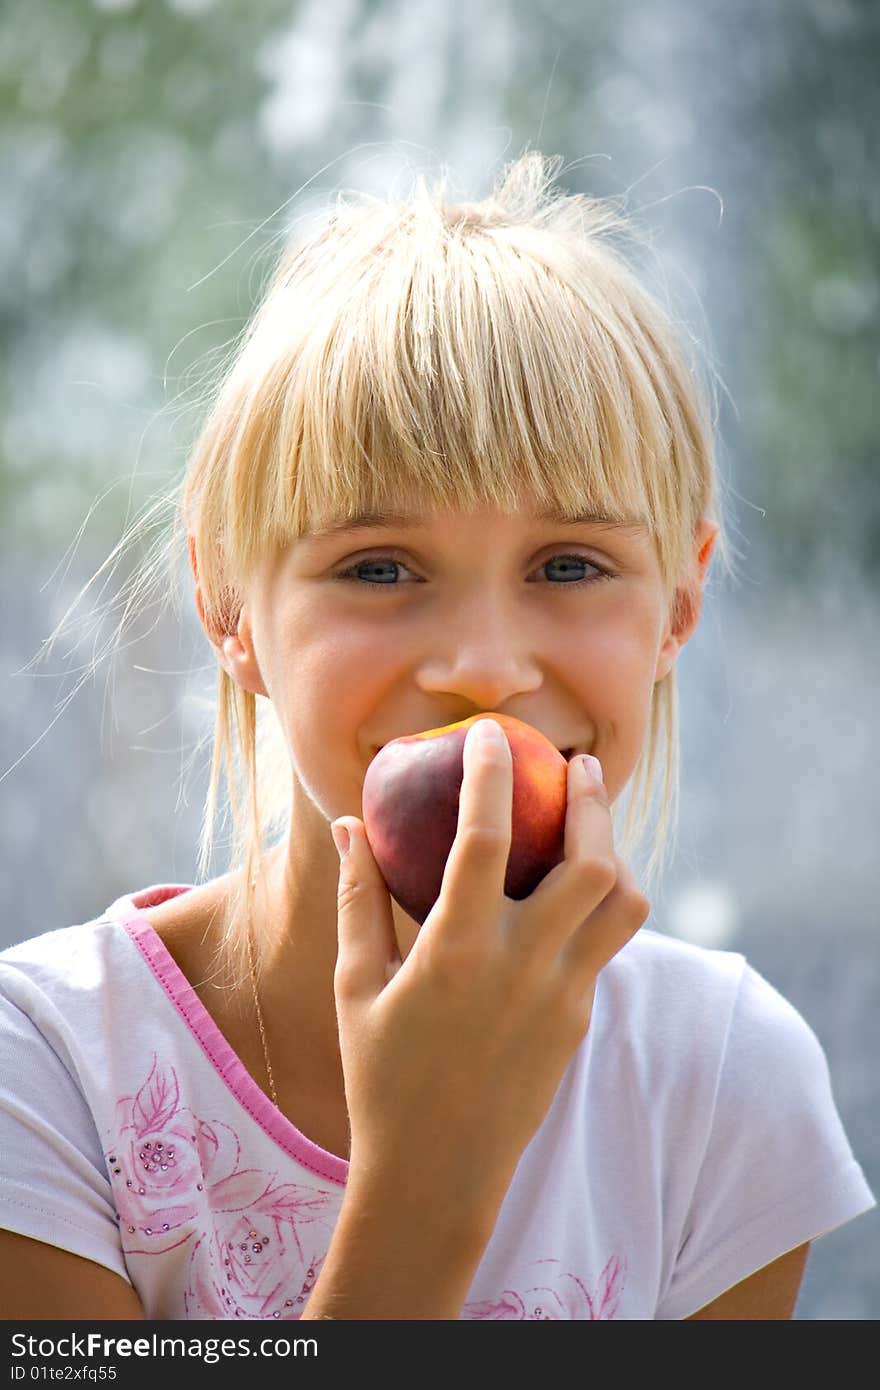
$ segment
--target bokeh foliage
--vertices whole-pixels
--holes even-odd
[[[0,316],[4,365],[0,390],[0,501],[7,537],[52,547],[108,483],[139,473],[136,490],[180,467],[205,382],[242,325],[291,214],[284,204],[305,184],[307,197],[327,194],[395,140],[415,161],[453,157],[466,180],[488,183],[488,161],[532,144],[572,161],[567,185],[599,194],[631,194],[671,232],[702,297],[726,388],[719,422],[731,482],[746,503],[751,565],[808,584],[839,562],[875,579],[880,564],[880,489],[876,485],[880,188],[876,176],[880,6],[823,0],[796,7],[720,3],[640,5],[496,3],[441,7],[349,0],[327,5],[260,0],[8,0],[0,12],[0,158],[3,167],[0,245]],[[112,534],[129,494],[124,486],[111,495],[94,524]]]

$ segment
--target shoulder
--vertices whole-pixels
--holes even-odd
[[[750,1185],[755,1192],[766,1191],[774,1180],[786,1181],[794,1161],[807,1177],[849,1176],[860,1186],[853,1155],[836,1105],[828,1062],[821,1041],[801,1012],[740,953],[701,948],[651,931],[622,949],[611,983],[629,1010],[628,1049],[653,1098],[665,1095],[676,1135],[684,1124],[700,1141],[702,1180],[711,1182],[713,1203],[722,1199],[727,1189],[719,1175],[726,1172],[734,1189]]]
[[[774,1067],[816,1084],[826,1084],[829,1070],[819,1038],[799,1010],[741,952],[704,948],[652,930],[640,934],[619,955],[618,985],[637,997],[641,1008],[667,1011],[667,1032],[678,1024],[688,1032],[693,1047],[695,1025],[703,1025],[701,1036],[715,1039],[729,1089],[740,1075],[751,1079],[754,1070],[762,1068],[767,1077]]]
[[[701,947],[644,926],[606,966],[601,976],[607,992],[620,1000],[636,1001],[639,1007],[675,1008],[676,1017],[713,1014],[719,1025],[734,1026],[738,1034],[747,1034],[751,1028],[762,1027],[781,1034],[798,1034],[804,1042],[816,1038],[796,1007],[757,970],[741,952]]]
[[[722,1097],[715,1089],[723,1083],[723,1094],[734,1108],[739,1097],[753,1108],[761,1090],[789,1077],[788,1094],[828,1095],[829,1079],[825,1054],[816,1034],[795,1006],[755,969],[741,952],[701,947],[644,927],[603,969],[597,989],[598,1022],[608,1047],[624,1048],[630,1065],[635,1064],[649,1086],[669,1072],[693,1085],[700,1075],[716,1101]]]
[[[698,978],[707,982],[714,980],[720,984],[738,980],[746,958],[739,952],[704,947],[696,945],[647,925],[642,927],[612,960],[606,970],[631,971],[634,977],[644,978],[644,970],[649,967],[654,984],[660,987],[673,987],[678,983]]]
[[[92,921],[48,931],[0,951],[0,1066],[14,1089],[14,1078],[29,1077],[33,1085],[39,1084],[42,1094],[63,1091],[66,1075],[76,1073],[75,1059],[80,1042],[92,1034],[97,1007],[109,997],[109,980],[126,978],[119,927],[103,916]]]
[[[750,969],[742,953],[697,946],[644,926],[606,966],[599,977],[597,999],[614,1016],[617,1028],[627,1018],[643,1033],[661,1027],[665,1044],[673,1044],[677,1033],[687,1034],[692,1045],[695,1034],[706,1045],[715,1037],[720,1045],[744,978]]]
[[[111,936],[118,935],[118,927],[105,916],[88,922],[50,930],[12,945],[0,952],[0,995],[16,1001],[43,991],[52,995],[56,988],[73,991],[98,987],[104,977]]]
[[[648,923],[635,934],[625,948],[613,960],[619,960],[641,954],[653,960],[659,967],[678,972],[716,973],[727,969],[733,961],[742,961],[745,957],[739,952],[701,946],[669,934]]]
[[[5,1237],[9,1254],[25,1265],[34,1260],[43,1281],[71,1274],[74,1255],[105,1265],[126,1277],[101,1135],[115,1106],[114,1049],[132,1015],[131,999],[139,984],[126,974],[125,949],[133,960],[137,954],[118,924],[103,916],[88,922],[51,930],[0,951],[0,1140],[4,1179],[0,1193],[0,1226],[30,1242]],[[116,992],[108,988],[111,977],[134,985]],[[50,1245],[71,1253],[69,1259],[49,1251]],[[90,1278],[89,1270],[80,1263],[83,1278]]]
[[[835,1101],[826,1056],[817,1035],[798,1009],[743,957],[739,978],[716,1022],[713,1036],[714,1064],[699,1075],[695,1059],[670,1108],[675,1162],[682,1179],[675,1208],[676,1253],[670,1284],[660,1301],[658,1318],[687,1318],[759,1270],[766,1272],[703,1316],[713,1317],[789,1316],[766,1311],[776,1300],[794,1301],[807,1244],[876,1204],[851,1147]],[[698,1004],[684,1005],[685,1020],[692,1020]],[[694,1058],[703,1050],[692,1039]],[[700,1142],[684,1145],[683,1135]],[[784,1264],[780,1257],[796,1251]]]
[[[11,1006],[30,1016],[38,1026],[50,1024],[54,1016],[70,1014],[77,1017],[115,982],[124,988],[141,968],[144,938],[150,935],[150,923],[142,907],[180,890],[180,886],[160,885],[121,896],[96,917],[84,922],[51,929],[0,950],[0,1008]]]

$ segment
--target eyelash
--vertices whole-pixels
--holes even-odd
[[[356,573],[363,566],[388,562],[395,564],[405,569],[410,569],[397,555],[390,553],[364,558],[336,574],[333,578],[345,582],[354,583],[371,590],[391,590],[402,587],[398,584],[385,584],[362,581]],[[592,560],[584,556],[567,552],[561,552],[543,561],[540,569],[558,559],[572,560],[590,567],[596,571],[593,575],[576,580],[550,585],[562,589],[576,589],[604,580],[614,578],[614,573],[598,565]]]

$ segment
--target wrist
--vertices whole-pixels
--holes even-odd
[[[372,1180],[368,1174],[356,1173],[349,1180],[336,1228],[319,1276],[303,1312],[303,1319],[457,1319],[492,1231],[496,1214],[433,1202],[412,1182],[392,1187],[387,1180]]]

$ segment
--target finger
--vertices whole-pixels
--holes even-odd
[[[640,888],[632,872],[623,860],[616,858],[617,871],[614,886],[590,916],[578,926],[569,939],[562,954],[565,969],[573,979],[593,979],[598,973],[635,935],[650,915],[650,901]]]
[[[572,934],[613,889],[617,875],[610,801],[602,779],[589,771],[579,756],[569,763],[563,861],[554,867],[522,905],[522,917],[519,929],[524,949],[533,949],[540,954],[556,954]]]
[[[338,953],[334,977],[334,987],[337,999],[358,1000],[374,1000],[390,978],[390,968],[399,958],[390,894],[373,856],[362,821],[352,817],[343,817],[332,823],[334,828],[349,831],[349,849],[341,850],[337,900]]]
[[[460,790],[456,835],[446,863],[439,896],[422,929],[423,934],[433,920],[452,925],[460,938],[470,931],[483,931],[498,918],[504,898],[504,885],[512,837],[513,766],[511,751],[504,732],[494,720],[481,719],[468,729],[463,750],[463,777]]]

